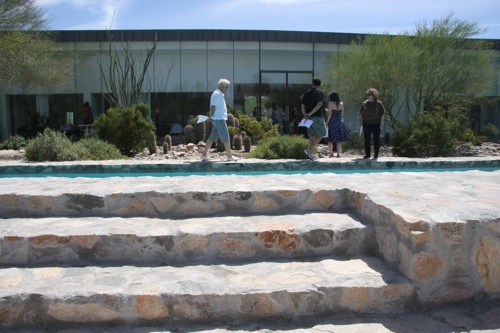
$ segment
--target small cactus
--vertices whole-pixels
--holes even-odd
[[[242,150],[242,142],[243,140],[241,135],[236,135],[234,138],[233,145],[235,150]]]
[[[149,150],[150,154],[156,154],[157,150],[156,141],[156,135],[154,131],[151,131],[149,136],[147,139],[147,147]]]
[[[233,114],[228,114],[226,123],[227,123],[228,127],[229,126],[235,127],[235,118]]]
[[[246,136],[243,140],[244,151],[248,153],[249,151],[250,153],[251,145],[251,138],[248,136]]]
[[[172,139],[170,135],[166,135],[164,138],[163,148],[164,152],[165,153],[172,149]]]
[[[167,142],[164,142],[162,148],[163,146],[163,150],[164,154],[168,152],[170,150],[169,146]]]
[[[235,117],[234,120],[234,128],[235,126],[238,130],[240,126],[238,118]]]

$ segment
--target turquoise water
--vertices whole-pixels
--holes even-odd
[[[0,174],[0,178],[35,178],[52,177],[75,178],[79,177],[90,178],[128,177],[175,177],[198,176],[205,176],[209,175],[214,176],[232,175],[245,176],[254,176],[274,174],[290,175],[295,174],[323,174],[327,173],[340,174],[354,174],[407,172],[413,173],[424,172],[450,172],[479,171],[490,172],[500,170],[498,167],[474,167],[472,168],[460,167],[454,168],[398,168],[376,169],[342,169],[320,170],[286,170],[264,171],[240,171],[236,172],[232,171],[222,172],[224,171],[216,172],[135,172],[121,173],[117,172],[101,173],[37,173],[15,174]]]

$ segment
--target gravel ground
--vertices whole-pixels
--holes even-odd
[[[203,149],[204,143],[197,144],[199,145],[191,144],[187,145],[181,144],[174,146],[172,150],[164,154],[162,147],[158,147],[157,153],[151,154],[147,151],[141,154],[137,154],[129,159],[135,160],[160,160],[164,159],[175,160],[200,160],[200,153]],[[457,156],[470,157],[485,157],[500,156],[500,143],[488,142],[484,142],[481,146],[465,145],[457,148]],[[0,150],[0,161],[26,161],[23,150]],[[360,150],[348,150],[341,153],[341,157],[346,158],[359,158],[364,155],[364,151]],[[328,158],[328,149],[327,145],[322,144],[318,146],[318,154],[320,158]],[[382,146],[379,155],[381,157],[392,157],[392,147]],[[210,158],[215,159],[222,158],[226,153],[219,153],[213,148],[209,154]],[[243,151],[234,151],[234,156],[245,157],[246,153]],[[254,145],[251,149],[255,149]]]

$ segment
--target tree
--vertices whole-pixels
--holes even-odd
[[[106,97],[112,107],[130,107],[140,103],[142,88],[147,72],[150,63],[156,48],[156,35],[153,42],[153,46],[150,48],[146,46],[147,51],[144,59],[142,59],[142,64],[138,63],[136,58],[131,51],[127,42],[122,42],[121,45],[124,57],[120,57],[120,54],[115,46],[114,41],[113,34],[108,32],[109,45],[108,52],[108,56],[109,62],[107,67],[100,58],[98,64],[100,68],[102,78],[108,93]]]
[[[0,0],[0,86],[5,88],[18,87],[57,87],[67,83],[72,71],[73,50],[63,50],[50,33],[36,30],[46,28],[46,21],[40,8],[36,7],[34,0]]]
[[[349,51],[334,53],[324,76],[328,84],[336,88],[349,105],[359,105],[367,88],[374,87],[378,89],[388,112],[387,121],[392,128],[400,128],[406,119],[402,119],[403,112],[407,110],[410,120],[424,110],[432,111],[438,106],[465,106],[474,99],[470,97],[481,96],[493,84],[492,69],[491,42],[469,38],[482,32],[475,23],[453,19],[453,14],[435,21],[430,26],[425,22],[416,26],[415,33],[405,33],[396,36],[384,35],[369,35],[352,43]]]
[[[47,23],[42,10],[36,6],[36,0],[0,0],[0,30],[3,31],[28,30],[40,30],[46,28]]]

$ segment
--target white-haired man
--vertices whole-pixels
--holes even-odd
[[[212,123],[212,130],[207,142],[204,150],[201,156],[201,160],[208,160],[207,154],[210,148],[217,138],[220,138],[224,145],[228,161],[236,161],[240,159],[232,155],[229,133],[226,121],[228,120],[227,108],[224,97],[225,93],[229,87],[230,81],[226,79],[220,79],[218,83],[218,88],[212,93],[210,102],[209,119]]]

